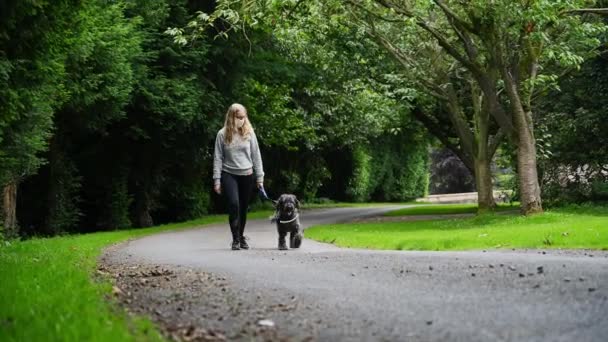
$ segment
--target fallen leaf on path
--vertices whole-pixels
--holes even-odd
[[[113,286],[112,289],[112,294],[115,296],[122,295],[123,293],[123,292],[119,287],[115,286]]]
[[[259,326],[274,327],[275,325],[275,323],[271,320],[265,319],[257,322],[257,323]]]

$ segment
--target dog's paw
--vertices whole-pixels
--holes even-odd
[[[299,248],[301,245],[302,240],[302,236],[301,234],[297,234],[290,238],[290,248]]]

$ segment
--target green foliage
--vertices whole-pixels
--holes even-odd
[[[74,47],[67,51],[66,70],[66,90],[69,94],[68,100],[59,111],[60,118],[55,121],[62,130],[65,126],[84,131],[105,131],[107,125],[123,117],[125,104],[129,101],[134,84],[134,64],[141,53],[142,36],[137,27],[138,20],[128,20],[123,13],[124,4],[120,2],[110,4],[102,0],[88,1],[77,14],[79,26],[72,39]]]
[[[107,220],[107,228],[114,229],[125,228],[131,226],[131,221],[129,217],[129,208],[132,201],[133,200],[128,191],[127,176],[126,172],[125,171],[119,172],[112,178],[110,191],[109,192]]]
[[[81,187],[82,177],[79,175],[74,163],[64,155],[55,159],[51,166],[51,172],[53,181],[50,191],[48,220],[47,225],[48,233],[55,234],[72,231],[76,226],[82,214],[79,207],[81,199],[79,193]]]
[[[9,1],[4,4],[0,20],[0,62],[0,146],[0,184],[4,185],[11,180],[20,180],[34,173],[45,161],[37,154],[45,150],[51,133],[53,112],[66,98],[66,93],[64,88],[66,51],[71,45],[69,33],[73,22],[72,12],[77,6],[72,1],[34,3],[15,1]]]
[[[372,157],[374,161],[371,173],[374,181],[372,199],[382,201],[408,201],[425,195],[428,188],[429,172],[427,142],[423,134],[400,132],[393,136],[385,136],[375,141]]]
[[[285,147],[289,149],[298,149],[298,144],[305,140],[309,145],[314,145],[316,140],[314,128],[318,124],[307,122],[306,113],[295,105],[291,96],[293,89],[288,89],[288,84],[269,85],[263,84],[256,80],[247,77],[242,84],[242,88],[238,91],[243,94],[244,102],[248,109],[252,122],[254,122],[257,133],[267,146],[271,146],[276,145]]]
[[[373,160],[367,148],[361,146],[357,146],[352,150],[353,164],[353,169],[352,176],[349,180],[349,183],[346,192],[355,202],[364,202],[369,200],[371,193],[374,189],[371,187],[372,183],[371,179],[372,175],[371,173]]]
[[[596,180],[592,182],[591,187],[591,198],[592,200],[601,201],[608,201],[608,181],[604,181]]]
[[[601,200],[606,198],[602,195],[602,184],[608,181],[608,173],[606,168],[608,164],[608,140],[605,133],[608,129],[608,123],[606,119],[606,109],[608,105],[608,75],[605,71],[608,64],[608,59],[603,56],[586,63],[579,72],[570,74],[559,83],[560,91],[552,92],[550,98],[542,102],[540,128],[551,133],[547,138],[550,153],[543,161],[541,165],[544,193],[548,204],[555,205],[572,202],[577,203],[593,200]]]
[[[204,182],[200,181],[199,182],[181,183],[176,184],[176,187],[170,190],[170,196],[167,202],[173,200],[175,204],[176,208],[172,209],[175,211],[178,220],[182,221],[186,220],[190,220],[201,217],[208,214],[211,200],[209,191],[206,187]]]
[[[316,157],[311,160],[308,164],[307,173],[304,179],[303,186],[302,185],[303,192],[303,196],[304,200],[307,200],[316,198],[319,190],[326,181],[331,181],[332,176],[328,169],[326,162],[322,158]]]

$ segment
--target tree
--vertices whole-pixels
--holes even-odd
[[[0,185],[3,190],[2,204],[5,235],[9,237],[17,236],[16,202],[19,183],[26,177],[36,172],[44,162],[39,153],[46,150],[52,127],[52,117],[54,110],[64,102],[67,95],[64,87],[65,77],[64,63],[70,43],[69,33],[74,23],[73,11],[77,6],[77,2],[73,1],[39,2],[3,1],[0,7],[0,174]]]
[[[82,164],[101,164],[99,159],[85,160],[82,155],[90,141],[97,141],[106,133],[109,125],[125,117],[124,106],[128,103],[133,87],[135,58],[141,55],[141,36],[137,31],[136,20],[127,20],[123,14],[124,3],[108,4],[104,1],[88,1],[74,14],[78,19],[78,28],[72,38],[76,48],[68,50],[65,65],[66,78],[65,88],[69,97],[65,103],[58,108],[53,118],[55,128],[50,141],[49,153],[45,155],[48,162],[48,191],[47,200],[48,212],[44,223],[40,223],[48,234],[74,230],[83,214],[80,207],[82,175]],[[113,189],[115,194],[121,193]]]
[[[594,200],[608,200],[608,138],[606,134],[608,127],[606,112],[608,104],[608,57],[606,44],[608,38],[605,34],[602,40],[605,44],[601,49],[601,55],[585,63],[579,71],[570,73],[560,79],[559,88],[550,92],[550,96],[540,101],[539,112],[539,128],[544,134],[541,146],[544,153],[540,163],[544,195],[549,204],[556,204]],[[604,20],[608,22],[608,16]]]
[[[301,55],[310,56],[309,50],[303,51],[300,46],[313,45],[317,55],[331,56],[333,60],[343,60],[340,65],[326,58],[316,65],[337,75],[349,75],[340,81],[375,90],[394,100],[392,106],[407,108],[436,136],[462,158],[473,174],[477,175],[481,212],[495,207],[492,189],[492,182],[489,164],[501,137],[495,126],[491,126],[487,108],[478,94],[479,90],[468,80],[463,80],[461,68],[455,68],[435,42],[421,42],[417,37],[403,35],[394,27],[364,11],[360,13],[349,12],[345,6],[333,4],[322,6],[308,5],[300,7],[308,10],[296,14],[290,8],[291,20],[281,25],[273,25],[273,31],[285,45],[298,52],[296,59]],[[412,109],[410,103],[414,97],[419,104]],[[303,37],[317,37],[303,44]],[[423,106],[421,102],[440,102]],[[370,119],[358,128],[369,126]],[[230,17],[232,12],[226,10],[226,16]],[[375,111],[370,107],[368,116]],[[344,66],[350,70],[344,73]],[[388,60],[387,55],[395,61]],[[355,114],[361,111],[351,111]]]
[[[367,1],[351,1],[350,3],[390,22],[396,22],[403,27],[404,34],[423,35],[435,41],[448,56],[468,71],[487,102],[487,109],[507,135],[517,147],[518,171],[522,210],[525,215],[543,211],[537,171],[537,157],[533,113],[533,101],[536,87],[542,83],[556,79],[554,75],[543,74],[543,68],[554,62],[565,67],[578,66],[584,59],[583,55],[600,44],[596,37],[601,26],[591,24],[581,25],[580,19],[563,15],[564,11],[579,8],[586,1],[538,1],[533,3],[525,1],[474,1],[466,3],[451,1],[435,0],[427,4],[414,4],[387,0]],[[504,89],[506,96],[499,96]]]
[[[484,96],[484,106],[516,148],[522,213],[531,214],[542,211],[542,203],[537,172],[537,157],[534,129],[533,101],[544,86],[555,81],[557,75],[548,72],[553,64],[559,69],[577,67],[599,43],[596,35],[605,28],[598,22],[582,23],[581,18],[568,14],[591,2],[581,0],[545,1],[509,1],[505,0],[489,2],[482,0],[466,2],[436,0],[429,2],[401,2],[386,0],[350,0],[345,3],[337,1],[328,1],[323,4],[312,4],[310,8],[329,8],[324,18],[332,20],[347,11],[356,15],[378,18],[387,26],[401,28],[400,35],[433,40],[450,59],[468,72],[475,85]],[[222,16],[237,23],[234,28],[257,22],[266,14],[292,8],[287,16],[296,8],[303,8],[302,1],[284,3],[251,1],[241,2],[228,0],[219,2],[218,9],[213,15],[202,18],[206,23]]]

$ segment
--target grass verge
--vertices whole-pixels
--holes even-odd
[[[570,206],[570,207],[551,210],[539,215],[524,217],[517,215],[484,215],[468,218],[447,220],[413,221],[325,225],[312,227],[306,230],[305,237],[320,241],[331,243],[344,247],[395,250],[467,250],[513,248],[558,248],[579,249],[583,248],[608,250],[608,207],[594,206]]]
[[[361,207],[384,207],[388,206],[411,205],[426,205],[429,203],[421,202],[402,202],[398,203],[392,202],[362,203],[342,202],[336,202],[332,203],[306,203],[303,205],[303,209],[313,209],[336,208]]]
[[[384,216],[400,216],[423,215],[439,215],[454,214],[477,213],[477,203],[471,203],[469,204],[441,204],[423,205],[405,208],[388,212]],[[495,211],[515,211],[519,210],[519,203],[514,203],[513,205],[507,204],[499,204]]]
[[[226,215],[214,215],[197,220],[142,229],[136,229],[49,238],[40,238],[3,244],[0,248],[0,341],[160,341],[164,340],[151,321],[142,317],[129,317],[126,312],[103,298],[110,295],[112,286],[109,281],[96,282],[92,279],[98,258],[104,247],[128,239],[164,231],[181,229],[226,221]],[[265,211],[250,213],[249,218],[266,218],[272,213]]]

